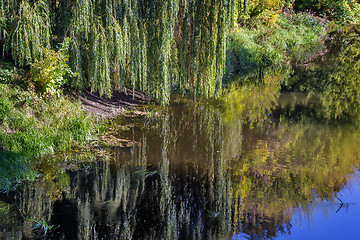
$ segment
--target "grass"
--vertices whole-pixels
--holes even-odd
[[[29,167],[28,162],[24,157],[17,154],[12,153],[3,149],[0,152],[0,192],[8,192],[15,187],[20,183],[25,180],[29,181],[35,179],[37,176],[37,172],[33,170]]]
[[[93,137],[96,132],[97,127],[94,121],[82,108],[79,102],[64,95],[60,96],[40,95],[35,92],[29,83],[27,83],[28,79],[21,79],[21,74],[16,68],[1,63],[0,66],[0,191],[8,191],[15,184],[20,181],[25,179],[29,180],[34,178],[36,174],[29,166],[29,160],[33,158],[68,149],[74,144],[80,145]]]
[[[16,87],[11,87],[5,84],[0,84],[0,143],[2,147],[10,151],[23,155],[38,157],[42,155],[69,148],[73,142],[82,142],[90,139],[93,133],[94,125],[93,120],[84,113],[79,103],[74,102],[65,97],[40,97],[32,91],[24,91]]]

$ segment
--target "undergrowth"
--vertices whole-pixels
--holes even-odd
[[[41,97],[32,91],[24,91],[17,87],[11,87],[8,85],[0,84],[0,144],[7,150],[24,155],[29,155],[37,157],[41,155],[64,149],[69,148],[73,142],[83,142],[91,137],[94,126],[93,121],[83,111],[79,103],[73,102],[66,97],[62,96],[58,97],[49,96]]]
[[[238,26],[233,29],[229,35],[228,41],[227,72],[228,77],[234,74],[240,74],[244,76],[254,74],[259,74],[259,72],[279,71],[281,69],[310,61],[325,51],[324,40],[326,33],[327,20],[315,16],[308,12],[296,14],[290,13],[283,13],[279,14],[275,12],[266,11],[256,17],[249,19],[243,27]]]
[[[32,179],[34,175],[33,171],[27,166],[30,159],[52,153],[68,149],[75,144],[81,144],[91,139],[96,132],[97,127],[94,121],[81,107],[80,103],[64,95],[41,95],[35,92],[29,83],[25,83],[30,79],[20,79],[18,70],[2,64],[0,70],[0,180],[0,191],[4,191],[8,190],[10,185],[20,181],[22,179]],[[23,81],[23,85],[18,83]]]

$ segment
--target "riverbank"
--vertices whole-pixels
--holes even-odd
[[[133,114],[137,114],[141,115],[145,113],[135,109],[141,104],[145,104],[151,102],[151,99],[144,94],[140,92],[125,88],[125,91],[113,91],[111,98],[101,97],[99,94],[90,92],[91,91],[85,91],[81,93],[73,92],[72,95],[81,101],[83,109],[94,117],[98,117],[102,119],[107,118],[112,118],[116,117],[120,115],[125,115],[131,110]]]
[[[145,95],[128,89],[124,92],[114,92],[110,99],[85,91],[80,94],[75,92],[52,95],[38,93],[34,88],[26,70],[16,67],[8,62],[0,62],[0,176],[0,192],[7,192],[19,183],[23,181],[36,179],[38,172],[33,168],[32,159],[67,151],[75,146],[79,148],[85,147],[88,151],[92,141],[102,145],[108,145],[108,142],[121,141],[121,146],[131,144],[125,140],[109,136],[105,131],[111,125],[111,121],[105,120],[121,115],[141,115],[145,113],[134,108],[142,103],[151,101]]]
[[[329,26],[329,21],[325,18],[321,18],[309,12],[301,12],[297,13],[291,12],[282,12],[280,13],[267,11],[258,16],[237,24],[230,32],[227,47],[227,56],[225,81],[231,81],[233,76],[237,76],[236,81],[250,77],[255,76],[260,78],[269,73],[284,71],[289,71],[296,66],[306,66],[318,57],[324,55],[327,51],[325,41],[326,43]]]
[[[39,96],[33,90],[10,84],[0,83],[0,143],[1,147],[0,152],[0,172],[1,191],[8,191],[14,183],[20,182],[23,180],[30,180],[34,178],[34,172],[28,163],[30,159],[39,157],[48,154],[52,154],[59,151],[65,151],[75,144],[81,144],[94,138],[94,136],[99,130],[95,120],[88,115],[82,108],[80,102],[67,96]]]

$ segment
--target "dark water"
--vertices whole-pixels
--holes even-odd
[[[360,163],[360,135],[356,118],[332,119],[332,112],[337,110],[322,98],[312,94],[305,94],[281,92],[279,85],[270,79],[267,83],[256,86],[247,86],[230,91],[221,103],[203,103],[179,98],[161,113],[130,120],[127,130],[113,132],[118,137],[130,139],[139,144],[124,148],[111,148],[111,155],[109,160],[83,164],[80,169],[74,170],[61,168],[51,160],[40,165],[41,175],[39,181],[26,184],[17,191],[1,196],[0,207],[0,239],[24,239],[28,238],[51,239],[276,239],[357,239],[360,210],[360,177],[358,170]]]

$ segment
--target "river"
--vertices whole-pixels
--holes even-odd
[[[17,191],[2,196],[0,218],[3,239],[42,238],[58,239],[306,239],[356,239],[359,212],[360,176],[358,172],[360,161],[360,134],[355,123],[347,121],[333,121],[325,118],[329,110],[319,97],[309,94],[282,91],[278,85],[270,82],[231,90],[223,101],[197,101],[180,97],[174,99],[171,105],[162,109],[161,113],[155,113],[147,116],[116,120],[127,128],[113,132],[120,137],[128,139],[137,144],[122,148],[114,146],[106,149],[111,153],[107,160],[100,159],[75,169],[61,167],[50,160],[48,164],[41,164],[41,180],[26,184]]]

